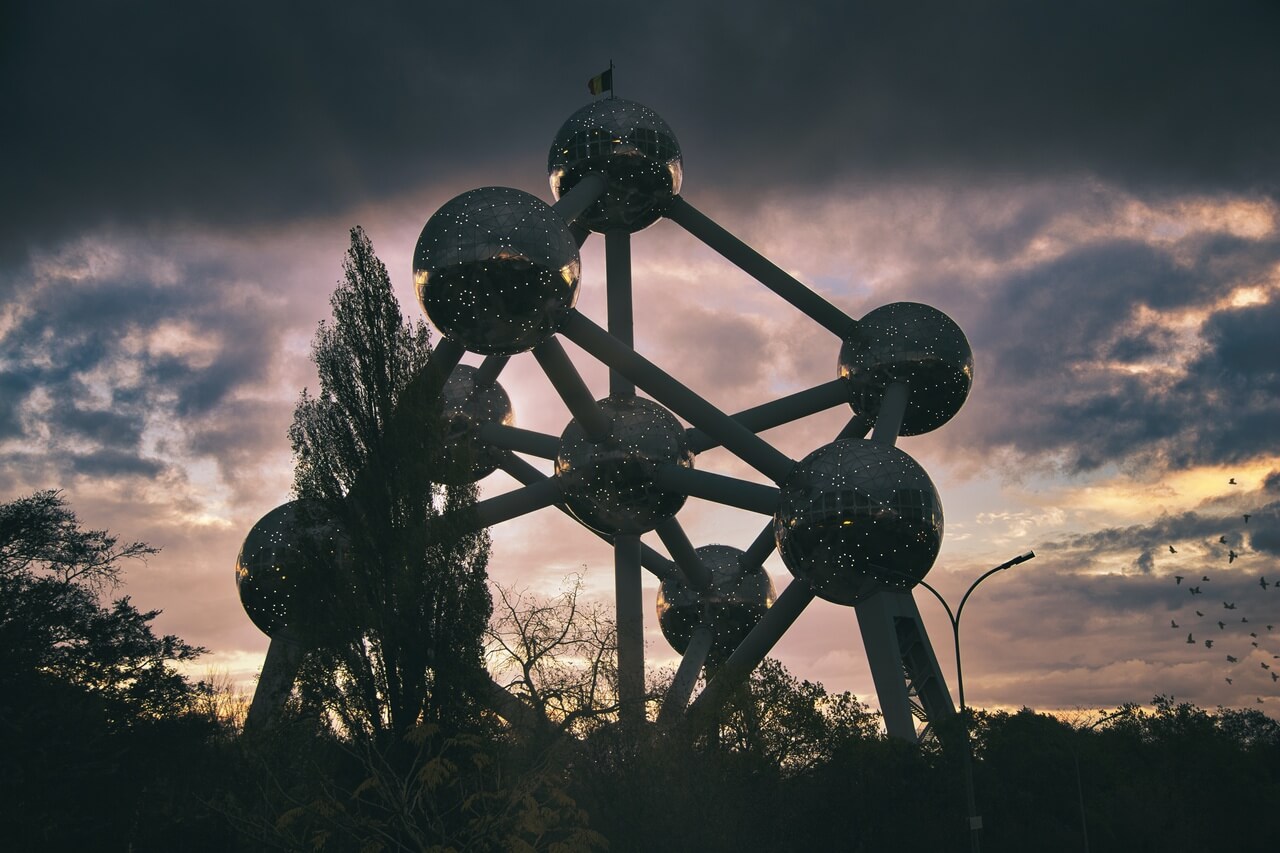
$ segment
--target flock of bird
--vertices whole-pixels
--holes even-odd
[[[1185,642],[1189,645],[1200,645],[1212,652],[1216,647],[1225,660],[1224,681],[1232,686],[1241,676],[1243,667],[1251,668],[1254,662],[1258,663],[1260,671],[1270,676],[1272,688],[1280,693],[1280,655],[1269,651],[1280,637],[1279,625],[1249,621],[1248,612],[1240,610],[1236,601],[1221,600],[1221,610],[1212,616],[1206,615],[1206,610],[1217,610],[1215,605],[1201,603],[1197,596],[1206,595],[1205,585],[1213,582],[1209,574],[1203,574],[1198,581],[1174,574],[1175,585],[1186,590],[1193,600],[1194,623],[1185,616],[1181,625],[1176,618],[1170,620],[1170,629],[1180,631],[1189,627]],[[1220,535],[1217,543],[1228,546],[1226,557],[1229,566],[1242,557],[1230,544],[1227,535]],[[1280,580],[1268,581],[1264,575],[1257,580],[1262,593],[1273,587],[1280,593]],[[1246,513],[1241,516],[1246,526],[1252,516]],[[1170,543],[1168,550],[1170,554],[1177,554],[1178,550]],[[1264,704],[1263,696],[1256,696],[1256,704]],[[1239,485],[1232,477],[1228,485]],[[1245,604],[1252,607],[1257,602],[1251,601]],[[1250,648],[1245,646],[1246,634]],[[1242,658],[1250,659],[1242,664]]]

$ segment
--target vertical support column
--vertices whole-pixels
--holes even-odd
[[[271,639],[260,676],[244,723],[245,731],[260,730],[268,726],[284,704],[290,693],[305,651],[302,645],[283,631]]]
[[[616,229],[606,233],[607,322],[609,334],[629,348],[634,349],[634,327],[631,264],[630,232]],[[635,385],[615,369],[610,368],[610,394],[616,396],[630,396],[635,394]]]
[[[615,535],[615,589],[617,613],[619,699],[621,722],[632,729],[645,720],[645,699],[641,547],[638,535]],[[613,338],[631,348],[634,342],[630,245],[630,232],[615,229],[605,233],[608,331]],[[610,371],[610,396],[635,396],[635,384],[611,366]]]
[[[643,643],[643,608],[641,592],[641,549],[639,536],[634,534],[617,534],[614,541],[616,614],[618,645],[618,679],[620,718],[624,726],[633,727],[643,722],[645,713],[644,654]]]
[[[941,676],[916,605],[909,593],[882,591],[855,605],[855,611],[888,735],[912,742],[918,740],[912,712],[910,689],[912,685],[928,684],[935,691]],[[895,382],[887,386],[869,441],[889,446],[896,445],[910,395],[907,384]],[[942,701],[931,701],[933,712],[941,709]],[[912,637],[910,650],[902,646],[905,637]]]
[[[915,742],[917,737],[904,675],[903,655],[898,640],[896,617],[910,617],[910,613],[905,611],[901,597],[911,600],[909,594],[884,591],[872,596],[854,606],[856,615],[879,701],[887,732],[892,737]],[[914,617],[919,620],[918,611]]]

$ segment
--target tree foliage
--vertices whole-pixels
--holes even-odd
[[[303,628],[311,651],[300,681],[307,699],[335,716],[346,731],[401,736],[423,722],[455,721],[474,711],[474,702],[487,681],[482,664],[482,637],[490,610],[485,571],[488,554],[488,534],[471,526],[469,512],[477,494],[473,485],[441,485],[444,465],[452,464],[441,450],[442,426],[434,391],[441,382],[432,361],[429,331],[423,322],[405,323],[386,270],[363,231],[355,227],[344,263],[344,276],[332,295],[333,323],[321,322],[311,352],[320,383],[315,396],[303,391],[289,435],[296,460],[294,490],[297,496],[329,502],[351,540],[350,557],[343,570],[318,580],[317,608]]]
[[[188,774],[188,758],[208,744],[210,721],[194,711],[198,690],[176,668],[204,652],[173,635],[155,636],[151,624],[159,611],[139,611],[126,596],[105,603],[101,596],[119,582],[124,561],[152,555],[156,550],[141,542],[125,543],[103,530],[85,530],[58,491],[44,491],[0,505],[0,815],[9,849],[94,849],[106,838],[141,849],[171,846],[164,838],[178,826],[206,826],[210,816],[190,804],[191,790],[199,781]]]

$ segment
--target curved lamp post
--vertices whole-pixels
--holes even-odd
[[[953,611],[941,593],[925,581],[919,580],[918,585],[926,589],[942,604],[950,621],[953,632],[960,712],[964,737],[964,749],[962,755],[964,766],[971,844],[971,849],[976,853],[980,850],[979,834],[982,827],[981,816],[977,814],[973,777],[969,723],[963,683],[959,628],[961,616],[966,602],[977,587],[987,578],[1011,567],[1027,561],[1035,557],[1034,551],[1028,551],[989,570],[977,578],[965,592],[957,609]]]

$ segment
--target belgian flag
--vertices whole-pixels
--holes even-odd
[[[589,80],[588,85],[589,92],[593,95],[598,95],[605,91],[613,92],[613,69],[611,64],[610,68],[597,75]]]

